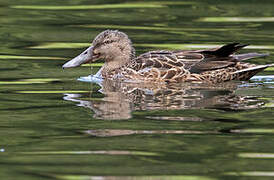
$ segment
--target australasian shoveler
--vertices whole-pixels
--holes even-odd
[[[143,82],[207,82],[216,83],[234,80],[248,80],[257,73],[270,66],[274,66],[274,64],[258,65],[242,62],[245,60],[253,58],[266,56],[267,54],[252,53],[240,54],[233,54],[238,50],[248,45],[244,44],[234,43],[225,45],[221,47],[213,49],[201,50],[181,50],[171,51],[165,50],[151,51],[143,54],[137,57],[135,55],[135,50],[132,45],[131,41],[126,34],[117,30],[107,30],[102,32],[93,40],[92,45],[79,55],[63,65],[63,68],[68,68],[80,66],[82,64],[95,61],[102,58],[105,62],[100,71],[102,78],[107,79]]]

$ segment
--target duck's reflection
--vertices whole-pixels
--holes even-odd
[[[94,112],[94,118],[111,120],[118,119],[128,119],[132,117],[131,112],[136,111],[163,110],[173,110],[195,108],[210,108],[230,110],[245,109],[255,108],[261,105],[262,102],[249,96],[241,96],[236,94],[235,91],[240,88],[238,83],[233,82],[220,84],[216,86],[212,87],[212,85],[200,84],[173,84],[161,86],[154,84],[141,84],[114,82],[105,80],[99,84],[102,88],[97,92],[104,94],[104,98],[92,98],[92,93],[88,95],[82,94],[65,94],[64,99],[71,101],[78,102],[78,106],[89,108]],[[168,116],[163,118],[168,119]]]

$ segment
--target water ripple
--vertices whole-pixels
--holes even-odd
[[[121,136],[125,135],[142,134],[216,134],[220,132],[214,131],[204,131],[186,130],[135,130],[117,129],[98,129],[96,130],[90,130],[84,131],[84,133],[90,135],[98,137],[106,137]]]

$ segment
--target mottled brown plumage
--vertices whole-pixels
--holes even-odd
[[[106,30],[98,35],[94,40],[91,47],[75,58],[64,65],[63,68],[73,67],[78,66],[83,63],[92,62],[98,59],[104,59],[105,63],[100,70],[102,77],[106,79],[139,82],[210,82],[215,83],[233,80],[247,80],[257,73],[268,67],[273,66],[274,64],[262,65],[249,64],[241,61],[253,58],[266,56],[266,54],[251,53],[235,55],[234,53],[238,50],[246,46],[248,46],[237,43],[228,44],[218,48],[205,50],[196,50],[184,51],[182,50],[172,51],[163,50],[147,52],[135,58],[135,51],[132,45],[131,41],[125,33],[115,30]]]

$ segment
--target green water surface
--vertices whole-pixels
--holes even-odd
[[[118,85],[106,81],[103,86],[77,81],[77,78],[94,73],[101,67],[101,61],[94,65],[92,69],[88,65],[64,71],[60,68],[64,63],[84,50],[98,33],[107,29],[118,29],[127,33],[132,40],[138,54],[157,49],[188,49],[211,48],[225,43],[236,42],[252,44],[240,52],[251,52],[270,53],[269,57],[249,61],[259,64],[273,63],[274,43],[274,0],[186,0],[182,1],[170,0],[161,1],[151,0],[91,0],[64,0],[60,1],[32,0],[7,1],[0,0],[0,179],[11,180],[57,179],[64,180],[119,180],[160,180],[165,179],[178,180],[271,179],[274,175],[274,90],[273,82],[238,82],[219,85],[215,88],[201,85],[179,85],[175,87],[150,87],[138,88],[122,84]],[[273,75],[274,69],[270,68],[258,75]],[[131,92],[123,92],[122,87],[127,87]]]

